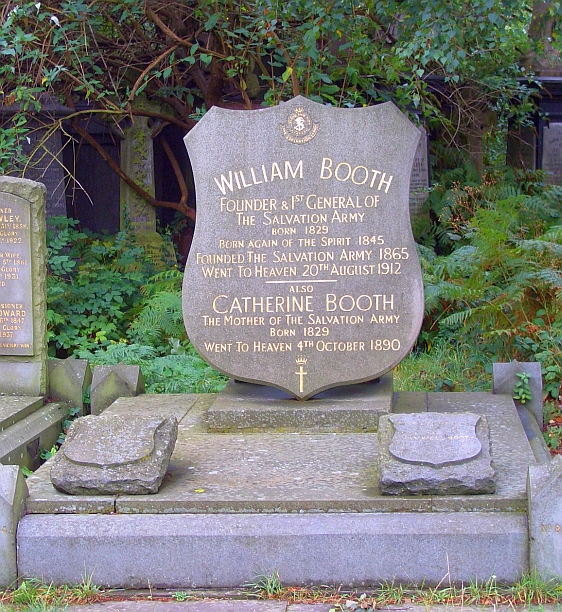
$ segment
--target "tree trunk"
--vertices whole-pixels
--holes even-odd
[[[555,18],[553,14],[553,4],[551,0],[536,0],[533,4],[533,9],[531,21],[528,32],[528,37],[532,44],[532,50],[521,58],[522,65],[539,76],[562,76],[562,61],[560,57],[560,52],[555,49],[552,44],[552,36],[555,25]]]

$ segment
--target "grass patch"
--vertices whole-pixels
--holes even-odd
[[[46,612],[66,607],[68,605],[93,603],[101,600],[105,589],[93,584],[90,577],[83,580],[80,584],[71,586],[67,585],[57,586],[45,583],[38,579],[30,579],[23,581],[16,589],[0,592],[0,612],[4,612],[3,608],[9,610],[25,608],[26,612]]]
[[[447,575],[438,586],[402,584],[392,581],[385,581],[373,588],[360,592],[331,587],[326,585],[299,587],[283,585],[277,570],[267,574],[260,574],[243,586],[242,596],[262,600],[278,600],[290,603],[326,603],[332,605],[331,612],[346,612],[353,610],[372,612],[384,606],[410,604],[462,606],[503,606],[534,605],[562,603],[562,581],[544,581],[535,573],[526,574],[512,586],[499,584],[494,575],[486,581],[475,581],[460,585],[449,583]],[[110,592],[92,584],[91,580],[84,580],[80,585],[66,586],[56,586],[33,579],[24,581],[17,589],[0,592],[0,612],[11,612],[22,610],[26,612],[54,612],[70,605],[92,603],[112,599]],[[136,593],[134,600],[159,599],[180,601],[217,599],[219,595],[197,590],[179,591],[154,596],[152,591],[144,597]]]
[[[492,387],[491,364],[486,369],[486,361],[484,357],[468,347],[442,343],[431,347],[427,352],[415,351],[411,353],[393,370],[394,388],[399,391],[427,391],[431,392],[446,391],[462,392],[475,391],[489,391]]]
[[[245,585],[252,588],[246,595],[260,599],[276,599],[294,603],[328,603],[333,605],[330,612],[347,612],[351,610],[361,610],[365,612],[371,612],[384,606],[417,603],[427,607],[434,605],[469,606],[499,606],[534,605],[562,603],[562,582],[553,580],[549,581],[542,580],[536,573],[525,574],[519,581],[512,585],[499,584],[494,575],[486,581],[476,581],[458,585],[447,582],[447,576],[438,586],[400,584],[393,581],[384,581],[377,586],[364,592],[346,591],[325,586],[301,587],[283,586],[277,571],[269,575],[265,574],[257,576],[255,580]]]

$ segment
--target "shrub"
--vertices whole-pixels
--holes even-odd
[[[132,232],[122,231],[114,236],[97,236],[89,232],[77,229],[77,221],[63,217],[50,219],[52,227],[47,233],[48,255],[47,293],[48,307],[47,316],[49,348],[49,356],[66,357],[74,354],[77,350],[105,346],[118,341],[125,336],[135,307],[141,300],[140,288],[153,273],[152,263],[144,256],[144,250],[136,244]]]

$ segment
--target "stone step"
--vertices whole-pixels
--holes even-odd
[[[524,513],[455,512],[417,513],[392,513],[234,514],[207,515],[187,514],[157,514],[135,515],[111,514],[27,514],[20,522],[18,532],[18,566],[21,578],[38,577],[50,584],[78,584],[86,574],[94,583],[105,587],[134,588],[233,588],[251,582],[258,573],[270,576],[276,570],[284,583],[294,585],[319,584],[354,586],[373,585],[386,581],[433,585],[443,582],[488,581],[492,575],[500,583],[514,583],[529,569],[527,520]]]
[[[67,404],[62,402],[48,404],[30,414],[3,430],[0,434],[0,463],[24,466],[30,469],[36,469],[40,462],[39,454],[42,449],[50,449],[58,438],[61,432],[62,421],[66,418],[69,408]]]
[[[17,422],[23,419],[43,406],[44,402],[43,397],[17,396],[0,396],[0,433]]]

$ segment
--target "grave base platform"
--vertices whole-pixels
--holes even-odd
[[[393,411],[471,412],[485,415],[489,421],[492,456],[497,474],[496,492],[490,495],[389,497],[379,494],[377,466],[378,443],[376,432],[277,431],[212,433],[207,430],[208,411],[217,399],[212,395],[147,395],[117,400],[104,414],[175,416],[179,422],[178,439],[167,476],[158,494],[134,496],[71,496],[57,492],[49,482],[50,461],[27,480],[30,496],[18,532],[18,574],[56,583],[80,582],[85,572],[97,584],[115,587],[217,588],[241,586],[259,575],[277,571],[285,584],[373,585],[385,580],[433,584],[445,581],[488,580],[493,574],[498,581],[513,582],[529,569],[526,479],[528,466],[538,464],[511,397],[486,393],[401,393],[394,396]]]

